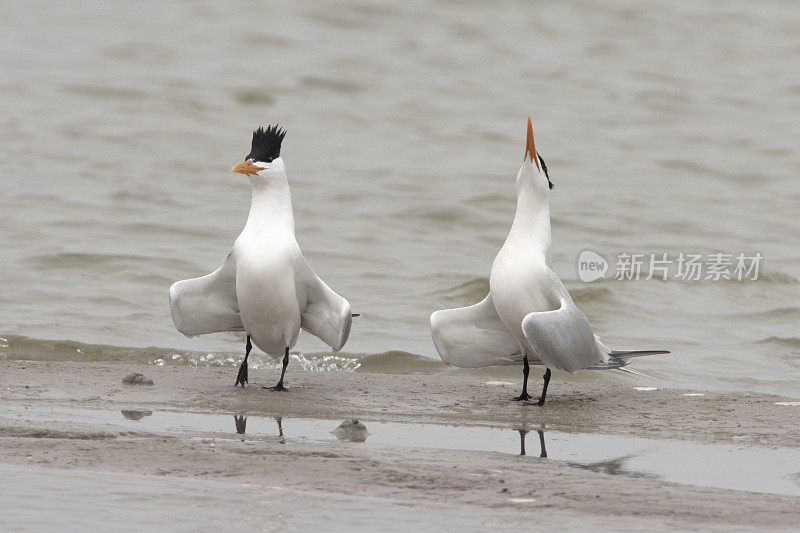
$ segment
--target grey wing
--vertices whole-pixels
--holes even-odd
[[[170,289],[170,305],[173,321],[177,330],[187,336],[195,336],[203,334],[226,331],[239,331],[244,329],[240,318],[236,290],[236,273],[235,262],[230,252],[219,268],[207,276],[175,282]]]
[[[327,344],[335,351],[341,350],[349,336],[352,320],[351,306],[347,300],[332,290],[313,272],[302,256],[296,267],[295,282],[301,313],[301,327]]]
[[[518,343],[499,318],[490,294],[482,301],[471,306],[437,311],[432,314],[430,320],[433,342],[442,360],[447,364],[462,367],[477,367],[516,364],[522,360],[522,353]]]
[[[551,281],[559,292],[561,305],[558,309],[551,311],[529,313],[522,321],[522,329],[527,341],[531,344],[540,360],[549,367],[572,372],[590,367],[607,360],[608,356],[602,351],[585,315],[575,305],[566,289],[554,273],[548,271]]]

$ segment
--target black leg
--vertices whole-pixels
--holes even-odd
[[[275,419],[277,423],[279,433],[279,437],[284,437],[283,433],[282,424],[282,417],[276,417]]]
[[[524,355],[523,364],[523,387],[521,395],[511,399],[514,401],[524,401],[530,399],[531,397],[527,392],[527,385],[529,373],[530,369],[528,360],[527,355]]]
[[[289,362],[289,347],[287,347],[285,351],[285,355],[283,359],[281,375],[278,383],[274,386],[269,388],[275,391],[282,391],[286,390],[284,387],[283,383],[285,372]]]
[[[525,457],[526,453],[525,444],[525,439],[528,432],[528,430],[520,429],[518,430],[520,437],[520,455]]]
[[[551,371],[548,367],[543,377],[544,382],[542,392],[538,402],[540,406],[544,405],[548,386],[550,379],[551,375]]]
[[[248,381],[248,360],[249,354],[252,348],[251,340],[248,334],[246,344],[246,354],[244,360],[240,366],[236,381],[235,386],[240,384],[243,388]]]
[[[545,458],[547,457],[547,453],[545,445],[544,432],[543,430],[537,430],[539,435],[540,443],[540,457]]]

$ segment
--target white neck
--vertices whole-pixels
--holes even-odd
[[[291,195],[285,172],[281,171],[273,171],[266,175],[250,175],[252,196],[250,212],[245,228],[251,227],[256,228],[268,227],[272,229],[279,227],[288,230],[293,234],[295,229],[291,199]]]
[[[517,180],[517,206],[514,220],[506,242],[513,241],[515,246],[523,246],[530,252],[541,254],[548,265],[550,264],[551,230],[548,190],[543,178],[534,168],[525,168],[526,165],[532,167],[527,161],[520,170]],[[538,179],[542,179],[542,183],[534,182]]]

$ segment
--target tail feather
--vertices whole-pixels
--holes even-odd
[[[615,357],[611,357],[605,361],[600,361],[591,366],[586,368],[588,370],[601,370],[618,369],[623,367],[630,363],[627,360]]]
[[[672,352],[665,350],[633,350],[625,351],[613,350],[609,352],[609,356],[625,359],[636,357],[653,355],[668,354]]]
[[[598,362],[586,369],[591,370],[601,370],[618,369],[630,373],[653,379],[649,376],[640,372],[634,371],[625,367],[630,363],[630,358],[653,355],[667,354],[671,352],[664,350],[632,350],[630,351],[608,351],[609,358],[605,361]]]

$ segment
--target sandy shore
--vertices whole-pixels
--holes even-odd
[[[0,363],[0,460],[21,487],[7,498],[20,497],[26,486],[34,495],[37,473],[55,468],[75,486],[109,483],[108,475],[135,475],[130,491],[142,483],[202,483],[192,492],[213,494],[221,516],[238,512],[240,523],[274,527],[309,525],[310,517],[341,511],[340,529],[404,529],[413,524],[474,531],[489,525],[502,530],[542,523],[558,523],[561,528],[640,529],[646,527],[689,529],[701,528],[788,529],[800,522],[800,497],[683,485],[645,477],[608,474],[608,468],[582,469],[563,461],[540,458],[536,431],[528,439],[529,456],[492,452],[405,447],[372,447],[345,441],[324,442],[275,436],[255,438],[209,431],[159,431],[126,427],[91,417],[70,415],[70,409],[143,413],[164,411],[329,420],[361,419],[366,425],[389,422],[462,425],[679,440],[708,445],[728,445],[746,439],[749,446],[800,450],[800,407],[775,405],[792,399],[754,394],[706,392],[703,396],[685,396],[698,391],[661,390],[637,391],[630,387],[569,384],[553,380],[546,408],[507,401],[518,387],[467,376],[305,372],[290,368],[288,392],[276,393],[257,386],[275,379],[271,370],[251,372],[252,385],[243,390],[232,386],[235,368],[160,367],[107,363],[72,363],[4,361]],[[138,371],[154,381],[154,385],[124,385],[123,376]],[[237,499],[253,490],[264,496],[255,508]],[[192,507],[192,497],[172,499],[174,504]],[[268,492],[295,491],[296,499]]]

